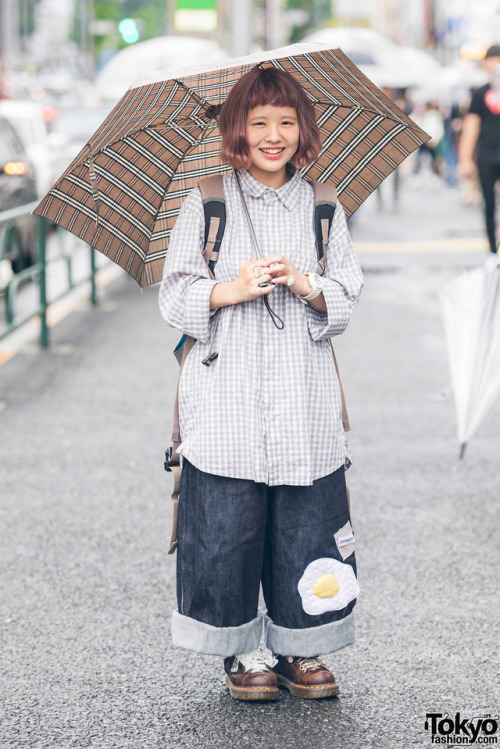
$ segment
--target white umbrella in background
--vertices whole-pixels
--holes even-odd
[[[440,64],[429,54],[422,50],[411,47],[397,47],[397,67],[393,72],[407,82],[403,87],[413,87],[429,81],[440,75],[442,69]]]
[[[413,89],[411,96],[414,102],[440,101],[445,104],[460,103],[470,100],[470,90],[481,86],[486,83],[488,79],[486,73],[472,64],[472,61],[459,61],[456,65],[439,68],[437,75],[432,76],[424,83]]]
[[[412,47],[405,47],[398,45],[386,36],[372,29],[352,27],[336,27],[319,30],[305,37],[304,42],[320,42],[338,46],[378,87],[405,88],[424,84],[435,77],[442,68],[435,59],[423,51]]]
[[[175,68],[222,61],[230,57],[218,44],[213,41],[189,36],[163,36],[146,41],[137,43],[115,54],[100,72],[95,81],[97,93],[104,99],[116,101],[123,95],[129,86],[143,74],[156,70]]]
[[[467,444],[500,393],[500,266],[487,262],[484,266],[462,274],[447,285],[440,294],[446,334],[457,418],[458,436],[461,447],[460,458],[464,455]]]
[[[380,70],[394,70],[398,67],[396,61],[398,49],[397,45],[388,38],[376,31],[366,28],[336,27],[319,30],[305,37],[302,41],[306,43],[312,42],[323,43],[340,48],[359,69],[377,85],[379,85],[378,74]]]

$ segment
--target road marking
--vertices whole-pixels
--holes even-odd
[[[359,241],[353,240],[354,247],[357,253],[397,253],[420,252],[428,253],[433,252],[437,253],[442,252],[452,253],[467,252],[484,252],[488,250],[488,244],[485,238],[472,237],[474,238],[464,238],[433,240],[402,241],[398,240],[394,240],[382,242]]]

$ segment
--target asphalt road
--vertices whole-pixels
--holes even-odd
[[[352,230],[358,242],[436,238],[436,249],[424,252],[362,252],[367,284],[350,327],[336,346],[351,418],[354,467],[348,472],[361,592],[357,608],[357,644],[325,659],[340,680],[341,697],[323,701],[300,701],[283,692],[279,703],[253,705],[232,701],[225,688],[221,660],[172,649],[168,623],[174,606],[175,557],[165,555],[170,532],[170,476],[163,471],[163,450],[168,443],[177,369],[171,351],[179,337],[158,316],[156,288],[142,292],[125,276],[102,290],[96,310],[83,303],[52,330],[52,348],[46,353],[29,344],[0,368],[1,532],[0,551],[1,749],[228,749],[343,749],[432,747],[426,713],[460,714],[462,719],[498,713],[498,595],[500,462],[498,452],[500,402],[495,405],[471,443],[464,461],[458,461],[454,410],[438,296],[440,287],[463,267],[478,264],[480,252],[449,253],[440,240],[482,236],[478,211],[460,208],[453,193],[430,193],[407,193],[398,212],[369,203]]]

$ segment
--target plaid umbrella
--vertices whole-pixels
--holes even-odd
[[[255,66],[275,66],[291,73],[306,90],[313,104],[323,141],[323,148],[319,158],[301,173],[321,182],[331,181],[335,184],[345,212],[349,217],[369,195],[411,152],[428,139],[427,135],[367,78],[342,52],[326,44],[295,44],[278,50],[196,68],[162,71],[144,75],[129,89],[37,208],[36,213],[65,228],[96,248],[132,275],[142,287],[160,281],[170,233],[184,199],[200,178],[229,170],[220,160],[217,118],[221,106],[235,82]]]

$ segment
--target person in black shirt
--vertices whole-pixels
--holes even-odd
[[[483,194],[486,229],[491,252],[495,253],[498,249],[495,221],[495,184],[500,178],[500,45],[493,45],[487,50],[483,65],[490,74],[490,82],[473,92],[469,111],[465,118],[459,147],[458,162],[458,175],[464,178],[471,177],[477,170]]]

